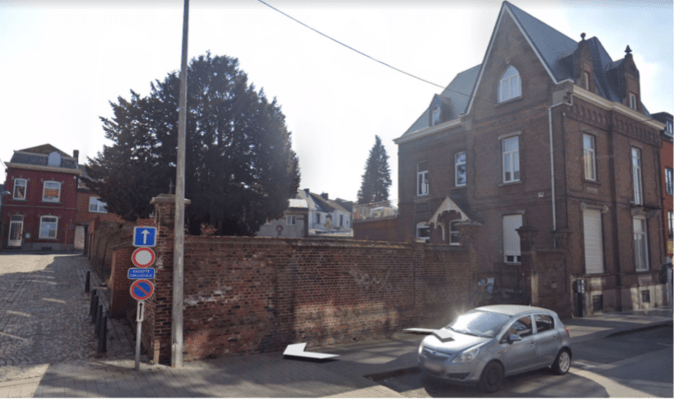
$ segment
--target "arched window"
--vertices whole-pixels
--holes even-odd
[[[509,66],[502,76],[500,80],[499,91],[499,102],[502,102],[521,96],[521,82],[519,73],[515,67]]]

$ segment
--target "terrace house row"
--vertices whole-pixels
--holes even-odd
[[[413,236],[432,244],[461,245],[457,224],[466,223],[482,224],[477,237],[479,274],[505,291],[523,292],[523,302],[552,308],[567,316],[574,312],[574,282],[584,282],[587,313],[642,308],[661,303],[665,298],[656,273],[666,254],[661,199],[660,134],[666,125],[652,118],[642,101],[640,75],[628,45],[623,58],[612,60],[597,37],[571,39],[508,2],[503,3],[482,63],[461,73],[439,95],[435,95],[418,120],[395,142],[399,147],[399,228],[401,239]]]

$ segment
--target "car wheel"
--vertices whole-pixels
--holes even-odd
[[[563,348],[558,354],[554,362],[553,366],[553,370],[555,374],[560,375],[564,375],[569,371],[571,363],[571,356],[569,350]]]
[[[502,382],[504,375],[504,371],[502,365],[496,361],[492,361],[486,365],[482,373],[480,381],[480,388],[489,393],[493,393],[498,390]]]

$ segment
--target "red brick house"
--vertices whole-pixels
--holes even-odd
[[[674,186],[673,175],[673,157],[674,153],[673,144],[673,115],[665,112],[653,114],[654,118],[664,123],[666,127],[661,135],[661,143],[660,158],[662,179],[663,185],[662,196],[666,254],[673,259],[673,224],[674,220],[673,211],[673,190]]]
[[[652,118],[641,102],[640,77],[628,45],[624,59],[612,60],[597,37],[575,41],[509,3],[504,1],[482,63],[461,73],[439,95],[435,95],[418,120],[395,142],[399,147],[399,241],[413,236],[434,244],[460,245],[458,224],[468,223],[481,224],[477,237],[479,274],[475,277],[479,285],[494,284],[499,300],[508,299],[555,309],[565,317],[577,312],[574,291],[576,281],[583,282],[585,304],[578,313],[645,308],[663,304],[666,299],[656,273],[665,255],[662,214],[662,176],[660,172],[660,133],[666,125]]]
[[[78,177],[82,174],[77,165],[78,153],[76,149],[71,156],[49,144],[15,151],[10,161],[6,165],[6,175],[5,188],[11,193],[4,198],[2,212],[2,231],[0,237],[4,249],[43,250],[73,250],[77,209],[77,191]]]

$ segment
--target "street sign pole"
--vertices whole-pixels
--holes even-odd
[[[140,360],[141,338],[142,326],[142,322],[144,318],[144,307],[145,301],[137,301],[137,312],[136,316],[137,328],[136,341],[135,364],[135,371],[139,372]]]

